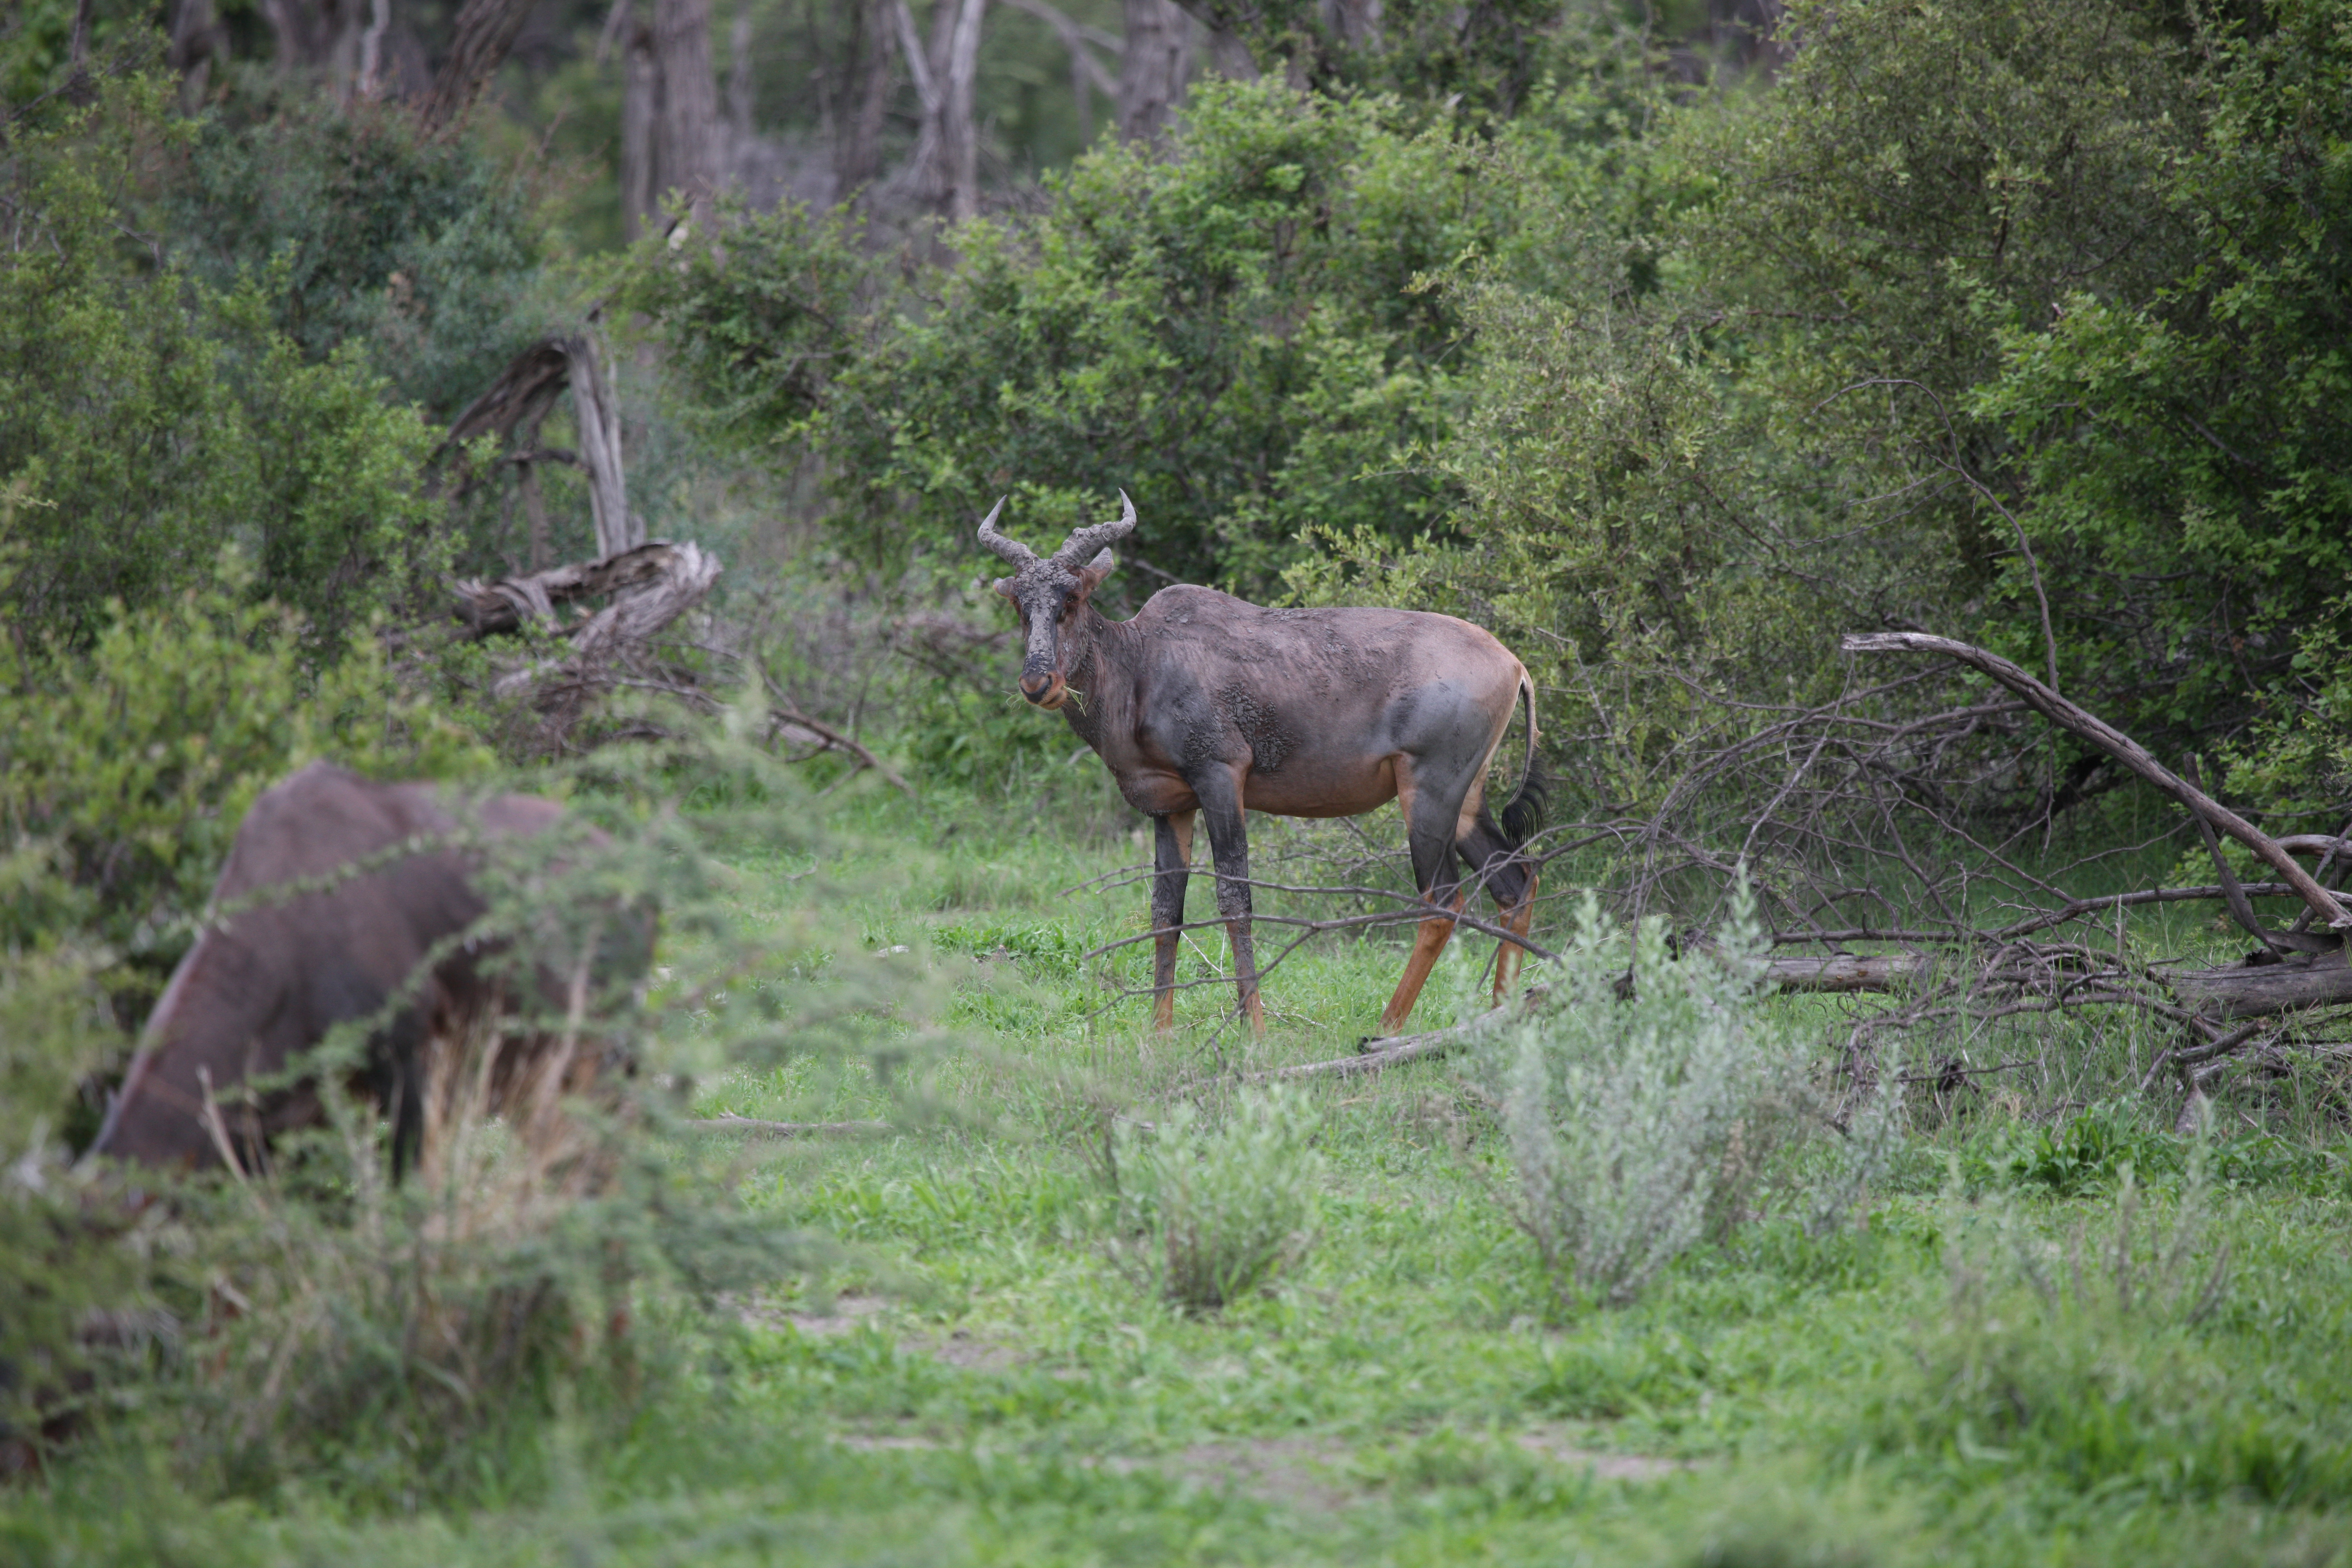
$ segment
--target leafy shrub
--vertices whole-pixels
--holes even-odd
[[[1303,1257],[1316,1228],[1323,1161],[1308,1147],[1314,1126],[1306,1104],[1289,1093],[1244,1091],[1215,1126],[1204,1122],[1190,1104],[1178,1104],[1150,1132],[1124,1121],[1114,1125],[1113,1155],[1124,1230],[1141,1238],[1131,1255],[1166,1299],[1185,1311],[1211,1312],[1267,1284]]]
[[[2176,1184],[2193,1178],[2237,1187],[2286,1185],[2329,1191],[2335,1163],[2326,1152],[2261,1132],[2229,1138],[2177,1135],[2147,1124],[2145,1113],[2126,1104],[2098,1104],[2047,1127],[2018,1129],[1992,1140],[1963,1161],[1962,1173],[1972,1189],[2006,1186],[2043,1190],[2061,1197],[2113,1194],[2131,1185]]]
[[[2170,1501],[2246,1495],[2276,1505],[2340,1498],[2352,1480],[2352,1447],[2311,1419],[2314,1405],[2227,1363],[2199,1331],[2229,1298],[2231,1246],[2218,1233],[2199,1156],[2175,1205],[2159,1209],[2127,1175],[2114,1196],[2055,1238],[2005,1204],[1947,1198],[1944,1228],[1948,1280],[1916,1331],[1911,1365],[1860,1412],[1855,1436],[1865,1447],[1927,1465],[2000,1466],[2074,1491],[2130,1492]]]
[[[2182,1142],[2157,1131],[2119,1106],[2096,1106],[2050,1127],[2037,1129],[1994,1158],[1990,1173],[2016,1185],[2039,1187],[2063,1197],[2115,1190],[2138,1178],[2175,1173],[2182,1168]]]
[[[1036,537],[1096,512],[1123,485],[1144,520],[1133,549],[1160,572],[1264,591],[1300,552],[1294,539],[1307,521],[1366,531],[1400,544],[1438,521],[1443,496],[1401,452],[1443,436],[1456,395],[1465,335],[1443,297],[1413,284],[1488,237],[1509,191],[1486,185],[1449,130],[1414,133],[1392,100],[1328,100],[1266,84],[1205,81],[1194,88],[1170,152],[1110,142],[1055,180],[1044,212],[965,225],[954,237],[961,258],[934,300],[888,287],[837,226],[789,211],[749,224],[723,268],[646,249],[636,301],[659,318],[698,395],[748,440],[785,438],[777,455],[795,466],[810,444],[824,454],[843,544],[865,559],[898,561],[918,542],[969,552],[972,517],[999,491],[1018,489],[1009,524]]]
[[[2161,692],[2130,692],[2110,712],[2143,735],[2184,711],[2195,721],[2275,709],[2344,684],[2342,639],[2352,627],[2342,589],[2352,568],[2352,376],[2344,359],[2341,301],[2352,285],[2352,171],[2342,153],[2352,132],[2352,6],[2340,0],[2281,0],[2243,23],[2199,16],[2200,138],[2156,183],[2149,217],[2189,237],[2171,275],[2123,297],[2084,291],[2054,300],[2054,320],[2000,334],[2003,364],[1978,388],[1976,414],[2004,425],[2016,442],[2035,500],[2024,521],[2056,574],[2049,587],[2068,658],[2086,668],[2162,668]],[[2330,806],[2329,829],[2343,820],[2342,764],[2233,771],[2231,781],[2301,808]]]
[[[504,365],[545,328],[535,299],[540,266],[530,188],[514,169],[500,167],[469,139],[427,137],[406,105],[357,102],[342,107],[299,86],[239,93],[195,124],[154,205],[171,249],[194,277],[221,293],[234,292],[243,278],[268,278],[269,324],[314,365],[352,348],[362,352],[399,404],[419,403],[443,422],[487,388]]]
[[[1607,926],[1590,893],[1540,1010],[1486,1047],[1475,1066],[1499,1110],[1518,1184],[1513,1213],[1563,1291],[1614,1304],[1633,1300],[1656,1273],[1710,1232],[1721,1236],[1755,1215],[1769,1176],[1790,1176],[1780,1160],[1829,1109],[1808,1080],[1791,1041],[1759,1016],[1757,973],[1765,944],[1744,879],[1721,949],[1675,956],[1660,921],[1644,921],[1630,942]],[[1831,1156],[1794,1181],[1794,1196],[1816,1233],[1839,1224],[1882,1168],[1900,1128],[1897,1074],[1882,1067],[1880,1087],[1856,1109]]]
[[[0,489],[10,492],[7,542],[16,553],[0,610],[21,651],[28,637],[86,647],[120,605],[137,613],[207,577],[224,545],[239,543],[257,565],[251,589],[301,611],[320,636],[339,638],[425,581],[440,563],[435,519],[416,478],[434,437],[414,410],[387,404],[383,384],[351,347],[312,360],[274,327],[263,279],[247,273],[213,287],[175,264],[161,247],[127,256],[122,235],[139,225],[126,194],[188,131],[163,115],[161,84],[135,79],[107,84],[93,105],[19,137],[0,171],[0,195],[15,215],[0,250]]]

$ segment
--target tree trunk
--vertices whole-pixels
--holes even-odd
[[[739,0],[730,30],[730,76],[728,89],[728,115],[731,148],[740,148],[754,135],[755,100],[752,54],[754,29],[749,0]],[[733,158],[727,159],[724,173],[730,178],[735,173]]]
[[[609,558],[645,542],[644,526],[627,509],[617,405],[603,370],[593,330],[563,341],[561,347],[568,362],[570,388],[573,398],[583,461],[589,474],[591,501],[599,558]]]
[[[640,24],[629,26],[624,49],[624,88],[622,111],[620,180],[624,238],[633,241],[642,235],[652,219],[659,194],[654,158],[656,124],[658,118],[660,81],[650,31]]]
[[[1352,49],[1372,49],[1378,47],[1381,40],[1382,12],[1381,0],[1324,0],[1322,21],[1342,47]]]
[[[976,88],[978,58],[986,0],[961,0],[943,72],[942,92],[945,107],[942,165],[950,178],[946,208],[952,221],[963,222],[978,215],[978,142],[976,130]]]
[[[479,93],[502,64],[530,12],[535,0],[467,0],[458,15],[453,47],[419,115],[420,123],[428,135],[456,125],[471,107]]]
[[[383,44],[391,23],[390,0],[370,0],[370,18],[362,37],[354,92],[359,99],[373,101],[383,94]]]
[[[718,148],[720,120],[710,47],[709,0],[655,0],[654,48],[658,69],[660,107],[655,144],[658,199],[667,199],[673,190],[681,194],[698,228],[709,234],[712,201],[719,183]]]
[[[534,574],[546,571],[553,560],[548,516],[535,463],[526,461],[518,465],[518,489],[526,524],[528,569]]]
[[[881,137],[893,79],[894,39],[887,0],[856,0],[850,10],[852,30],[847,69],[851,84],[835,151],[835,200],[855,199],[879,174]]]
[[[1090,43],[1112,51],[1124,51],[1126,39],[1078,22],[1047,0],[1002,0],[1005,3],[1052,26],[1067,51],[1081,145],[1091,145],[1093,138],[1092,92],[1098,91],[1115,106],[1122,100],[1120,88],[1087,48]],[[1189,39],[1190,24],[1179,12],[1175,23]]]
[[[345,34],[353,31],[353,6],[333,0],[261,0],[261,10],[273,33],[278,70],[283,75],[297,76],[331,72]]]
[[[986,0],[939,0],[924,68],[916,74],[924,110],[915,161],[919,199],[926,208],[960,222],[977,215],[977,142],[974,115],[977,61]],[[911,19],[902,0],[898,0],[902,31],[911,34]]]
[[[1189,19],[1173,0],[1124,0],[1125,32],[1118,82],[1118,133],[1124,141],[1155,142],[1162,136],[1182,87],[1191,54]]]
[[[213,0],[181,0],[173,9],[168,64],[181,78],[180,102],[183,112],[193,113],[203,103],[215,63],[226,65],[229,52],[226,30],[218,25]]]
[[[1237,9],[1229,0],[1176,0],[1207,34],[1208,69],[1213,74],[1232,80],[1255,81],[1261,71],[1236,27]]]

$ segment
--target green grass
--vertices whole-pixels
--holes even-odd
[[[2352,1560],[2352,1184],[2324,1101],[2243,1099],[2204,1194],[2191,1192],[2189,1146],[2160,1130],[2166,1114],[2117,1098],[2154,1042],[2115,1021],[2010,1032],[1972,1047],[2034,1061],[2010,1083],[1921,1118],[1912,1146],[1865,1224],[1818,1240],[1773,1220],[1686,1257],[1627,1309],[1564,1308],[1502,1207],[1510,1175],[1487,1118],[1442,1060],[1316,1089],[1326,1182],[1315,1244],[1273,1289],[1204,1316],[1177,1311],[1120,1262],[1102,1158],[1109,1110],[1144,1116],[1195,1074],[1339,1055],[1371,1026],[1402,960],[1398,940],[1314,944],[1269,981],[1266,1039],[1237,1035],[1221,987],[1187,992],[1174,1038],[1147,1034],[1148,999],[1115,994],[1147,979],[1148,949],[1087,963],[1087,949],[1143,928],[1144,888],[1061,893],[1147,853],[1132,837],[1056,825],[1105,819],[1095,806],[991,825],[868,795],[842,807],[848,848],[814,872],[849,893],[843,934],[941,983],[953,1046],[920,1065],[940,1118],[885,1140],[744,1145],[755,1206],[846,1244],[838,1265],[695,1321],[647,1324],[679,1353],[656,1394],[623,1417],[585,1410],[482,1460],[465,1493],[389,1516],[351,1514],[330,1486],[223,1502],[190,1493],[152,1446],[100,1438],[36,1485],[0,1493],[0,1562],[254,1563],[1596,1563],[1732,1564],[2317,1563]],[[700,1109],[797,1121],[888,1115],[894,1100],[872,1068],[804,1060],[701,1086]],[[785,922],[803,903],[809,866],[742,863],[745,918]],[[1475,1005],[1486,942],[1465,942],[1423,1000],[1425,1026]],[[2149,1283],[2187,1206],[2205,1215],[2192,1280],[2168,1295]],[[1796,1025],[1838,1033],[1839,1005],[1798,997],[1775,1002]],[[2054,1295],[2039,1294],[2019,1257],[2056,1258]],[[2213,1248],[2227,1242],[2226,1287],[2200,1310]],[[2138,1209],[2127,1268],[2113,1263],[2124,1208]],[[1203,940],[1185,973],[1207,974],[1222,946]]]

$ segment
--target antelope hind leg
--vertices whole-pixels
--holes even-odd
[[[1517,976],[1526,957],[1526,949],[1514,942],[1499,943],[1496,960],[1493,1000],[1497,1006],[1505,1000],[1507,988]],[[1517,902],[1505,911],[1504,928],[1524,938],[1530,930],[1538,877],[1530,871],[1526,889]]]

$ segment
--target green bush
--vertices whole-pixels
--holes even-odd
[[[1974,412],[2007,427],[2032,482],[2028,527],[2043,553],[2066,658],[2075,668],[2158,672],[2167,678],[2121,712],[2215,728],[2253,717],[2266,746],[2249,747],[2231,782],[2281,806],[2326,811],[2325,829],[2340,826],[2352,784],[2342,742],[2352,616],[2352,362],[2345,349],[2342,303],[2352,281],[2352,9],[2340,0],[2281,0],[2247,25],[2200,22],[2199,42],[2211,61],[2200,79],[2201,142],[2164,169],[2150,216],[2192,237],[2172,274],[2126,296],[2074,291],[2058,300],[2056,321],[2003,332],[2004,363],[1979,388]]]
[[[1703,1237],[1723,1237],[1760,1212],[1776,1179],[1787,1190],[1779,1195],[1817,1234],[1839,1225],[1881,1172],[1902,1127],[1899,1068],[1882,1062],[1878,1087],[1859,1098],[1828,1157],[1799,1170],[1783,1157],[1825,1121],[1832,1105],[1810,1082],[1793,1041],[1759,1015],[1757,972],[1766,946],[1745,886],[1720,949],[1675,955],[1659,920],[1645,920],[1630,942],[1604,924],[1597,900],[1589,893],[1562,961],[1536,982],[1549,987],[1539,1010],[1483,1047],[1474,1068],[1498,1112],[1517,1181],[1512,1211],[1566,1300],[1622,1304]]]
[[[972,521],[998,492],[1016,490],[1009,525],[1040,539],[1129,491],[1144,521],[1132,552],[1161,572],[1264,592],[1301,552],[1294,538],[1309,522],[1363,529],[1401,542],[1442,520],[1445,499],[1405,454],[1442,437],[1457,401],[1465,342],[1445,298],[1414,282],[1489,240],[1510,194],[1482,185],[1471,151],[1446,130],[1413,132],[1393,101],[1322,100],[1264,83],[1198,85],[1168,157],[1139,146],[1105,145],[1052,181],[1042,213],[967,225],[952,237],[961,258],[929,298],[858,269],[840,226],[789,212],[750,225],[724,267],[643,251],[639,299],[676,342],[699,395],[753,439],[785,438],[785,461],[822,452],[844,544],[866,559],[895,561],[918,543],[969,552]]]
[[[267,278],[269,326],[315,365],[356,349],[396,405],[419,404],[440,425],[483,392],[517,353],[546,330],[530,185],[514,170],[498,166],[467,138],[427,138],[407,105],[357,102],[342,109],[304,89],[248,83],[184,133],[149,209],[171,256],[193,278],[223,295],[236,292],[245,279]]]
[[[1310,1148],[1314,1121],[1302,1100],[1283,1092],[1244,1091],[1217,1123],[1207,1122],[1188,1102],[1173,1106],[1150,1131],[1123,1120],[1114,1124],[1113,1154],[1123,1230],[1136,1238],[1129,1256],[1164,1298],[1183,1311],[1212,1312],[1264,1287],[1301,1258],[1315,1233],[1323,1162]]]
[[[1944,1227],[1948,1271],[1942,1300],[1927,1310],[1906,1365],[1853,1416],[1855,1442],[1925,1468],[1996,1466],[2071,1491],[2176,1500],[2245,1497],[2273,1506],[2340,1500],[2352,1482],[2352,1450],[2315,1415],[2318,1407],[2231,1364],[2200,1331],[2227,1304],[2231,1289],[2230,1226],[2219,1226],[2200,1171],[2192,1169],[2176,1202],[2160,1205],[2126,1176],[2112,1197],[2056,1238],[2011,1205],[1948,1199]]]
[[[86,648],[113,614],[110,602],[138,614],[208,576],[224,545],[239,544],[256,564],[255,593],[301,611],[319,636],[339,638],[425,584],[446,553],[417,475],[433,437],[414,412],[387,404],[384,384],[351,344],[312,359],[274,327],[267,279],[247,272],[215,287],[178,265],[162,244],[123,245],[140,218],[133,198],[150,167],[188,140],[190,127],[163,113],[163,84],[134,78],[104,84],[95,103],[19,134],[0,171],[0,191],[15,214],[0,253],[0,488],[13,498],[5,521],[12,569],[0,613],[20,650],[33,638]]]

